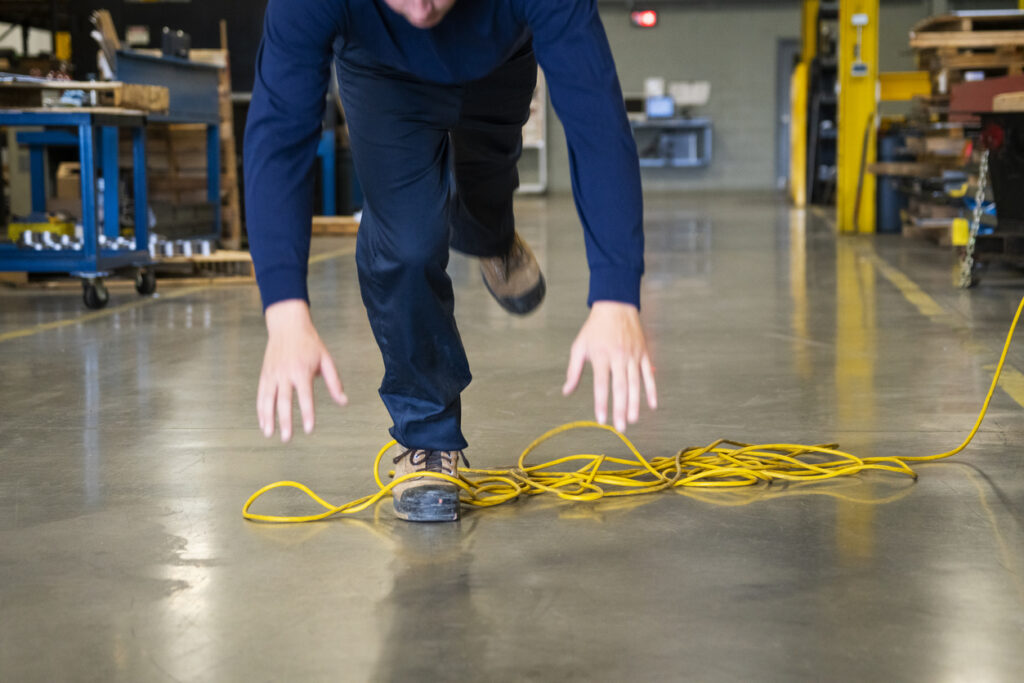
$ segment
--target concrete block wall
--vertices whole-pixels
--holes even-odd
[[[711,103],[697,113],[713,118],[715,129],[715,158],[709,169],[644,169],[645,189],[722,190],[772,190],[775,184],[776,106],[775,102],[777,45],[781,38],[800,38],[800,3],[783,1],[732,5],[700,4],[696,6],[660,5],[660,25],[651,31],[632,28],[625,5],[601,5],[601,14],[625,93],[642,93],[645,76],[661,76],[668,80],[709,80],[712,84]],[[908,31],[917,22],[933,13],[933,0],[882,0],[881,68],[886,71],[914,69],[913,58],[908,46]],[[549,111],[549,178],[553,192],[569,190],[568,157],[563,132],[553,112]],[[949,2],[951,9],[1016,7],[1010,0],[989,0],[983,3]]]

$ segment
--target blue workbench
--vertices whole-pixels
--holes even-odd
[[[16,245],[0,243],[0,271],[43,272],[65,272],[83,279],[86,304],[93,308],[100,308],[106,304],[108,297],[101,278],[118,268],[138,268],[145,283],[138,282],[141,291],[149,288],[152,277],[145,268],[152,263],[148,250],[148,221],[145,134],[145,117],[143,113],[120,110],[87,108],[70,110],[50,109],[0,110],[0,127],[42,127],[44,131],[20,134],[19,141],[29,145],[32,171],[32,207],[34,213],[45,214],[46,197],[42,171],[45,146],[76,144],[80,154],[83,240],[81,251],[37,251],[20,248]],[[108,180],[104,184],[103,232],[113,240],[119,233],[118,130],[125,127],[132,131],[134,172],[133,179],[135,205],[134,224],[134,249],[101,248],[96,202],[97,166]]]

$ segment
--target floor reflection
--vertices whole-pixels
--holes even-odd
[[[384,614],[385,630],[382,634],[383,652],[372,680],[392,681],[467,680],[476,678],[480,670],[479,662],[487,659],[487,620],[473,601],[473,557],[471,548],[475,523],[470,519],[457,524],[417,524],[399,523],[388,530],[394,542],[393,589],[380,606]]]
[[[805,209],[791,209],[789,213],[789,238],[790,294],[792,307],[791,320],[791,333],[794,338],[791,348],[793,353],[795,370],[802,380],[811,380],[814,372],[809,346],[807,342],[810,338],[807,281],[807,213]]]
[[[875,430],[875,380],[877,348],[876,273],[871,261],[861,258],[858,247],[859,239],[840,236],[836,241],[836,347],[835,376],[837,424],[844,431]],[[845,563],[868,561],[875,553],[875,516],[873,507],[839,501],[837,505],[836,544],[840,560]],[[865,486],[874,486],[873,481],[865,481]]]

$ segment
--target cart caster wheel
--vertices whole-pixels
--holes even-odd
[[[96,310],[104,308],[109,302],[109,293],[102,280],[98,279],[92,280],[83,280],[83,299],[84,303],[87,308]]]
[[[136,275],[135,282],[135,288],[139,294],[145,296],[154,294],[157,288],[157,282],[155,272],[149,269],[139,269]]]

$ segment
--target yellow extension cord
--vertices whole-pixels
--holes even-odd
[[[852,476],[871,469],[917,477],[907,462],[937,461],[958,455],[973,441],[987,413],[999,381],[1024,307],[1022,298],[1008,334],[990,388],[974,426],[962,444],[949,452],[929,456],[861,458],[838,449],[838,445],[745,444],[723,439],[701,448],[683,450],[670,457],[645,458],[627,438],[612,427],[592,422],[571,422],[541,435],[522,452],[515,467],[500,469],[464,469],[458,478],[438,473],[420,473],[403,477],[384,484],[380,476],[380,464],[385,454],[397,443],[392,440],[378,452],[374,466],[374,475],[379,491],[336,507],[304,485],[293,481],[276,482],[258,490],[245,502],[242,512],[246,520],[279,523],[298,523],[318,521],[340,514],[353,514],[364,510],[391,494],[393,487],[415,477],[430,477],[450,482],[463,490],[462,504],[477,507],[493,507],[524,497],[549,493],[565,500],[584,502],[606,498],[651,494],[677,487],[730,488],[754,486],[778,481],[809,482]],[[545,441],[565,432],[584,428],[605,430],[615,434],[632,454],[633,458],[588,454],[573,455],[536,465],[527,465],[527,457]],[[320,514],[299,516],[266,515],[249,512],[252,505],[263,495],[277,488],[293,488],[302,491],[326,510]],[[577,468],[566,471],[563,466],[571,464]]]

